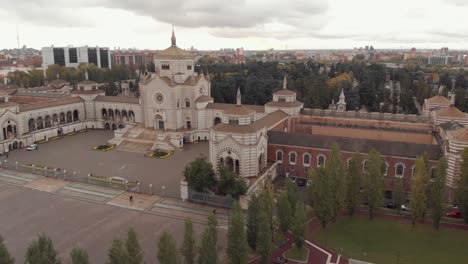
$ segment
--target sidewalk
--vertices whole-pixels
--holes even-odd
[[[228,219],[228,209],[220,208],[188,202],[183,202],[179,200],[170,198],[164,198],[154,195],[152,196],[143,194],[135,193],[83,183],[72,182],[64,180],[45,177],[37,175],[0,168],[0,182],[5,184],[37,190],[78,200],[128,209],[175,219],[183,220],[188,217],[194,222],[203,224],[207,224],[207,216],[215,211],[218,221],[218,225],[222,228],[227,227]],[[130,196],[133,196],[133,201],[130,201]]]

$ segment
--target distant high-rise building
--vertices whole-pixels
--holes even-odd
[[[429,56],[428,63],[430,65],[441,64],[445,65],[446,64],[451,64],[453,61],[453,56],[439,55],[432,55],[434,56]]]
[[[447,47],[442,47],[440,51],[441,54],[444,55],[448,55],[449,48]]]
[[[43,67],[46,68],[50,65],[56,64],[68,67],[77,67],[80,63],[93,64],[100,68],[111,68],[111,54],[109,48],[101,47],[90,47],[86,46],[82,47],[74,47],[70,46],[66,47],[55,47],[43,47],[42,50],[43,63]]]

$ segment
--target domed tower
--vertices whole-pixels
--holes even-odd
[[[219,173],[220,168],[224,167],[242,177],[247,178],[256,176],[266,167],[267,141],[267,126],[260,120],[255,121],[255,110],[242,105],[241,102],[241,93],[238,87],[237,96],[237,104],[225,110],[222,115],[222,123],[210,129],[210,161],[213,165],[215,171]]]
[[[285,74],[282,89],[276,91],[273,95],[273,101],[266,104],[265,109],[266,113],[271,113],[277,110],[281,110],[290,115],[298,115],[303,107],[303,103],[296,100],[296,93],[293,91],[287,89],[287,77]]]

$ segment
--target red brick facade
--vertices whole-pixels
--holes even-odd
[[[329,158],[331,150],[325,149],[319,149],[289,146],[270,144],[268,144],[268,162],[273,162],[277,160],[277,152],[282,151],[283,153],[283,159],[282,163],[279,167],[279,175],[283,176],[287,173],[292,177],[297,177],[306,178],[310,170],[317,168],[319,156],[325,156],[325,160]],[[415,163],[415,159],[402,157],[393,157],[383,156],[388,165],[387,174],[385,178],[385,190],[393,190],[393,184],[398,164],[399,165],[403,165],[403,172],[405,191],[410,192],[410,183]],[[343,161],[346,165],[348,161],[354,153],[341,151]],[[296,153],[296,163],[290,163],[290,153]],[[304,157],[306,154],[310,154],[310,165],[304,164]],[[432,169],[437,166],[437,161],[430,161]],[[367,153],[362,153],[362,161],[365,161]]]

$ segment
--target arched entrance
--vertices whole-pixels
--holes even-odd
[[[220,124],[221,123],[221,119],[218,117],[217,116],[214,120],[214,125]]]
[[[42,117],[38,117],[37,119],[37,123],[36,126],[37,130],[40,130],[44,128],[43,118]]]
[[[51,119],[50,115],[47,115],[45,118],[45,128],[50,128],[52,125]]]
[[[117,128],[117,126],[114,122],[112,125],[112,130],[116,130]]]
[[[125,127],[124,124],[119,124],[118,127],[119,129],[123,129]]]
[[[110,124],[109,123],[105,123],[105,128],[106,130],[110,130]]]
[[[72,112],[70,111],[68,111],[66,117],[66,122],[69,123],[73,122],[72,116]]]
[[[156,129],[163,130],[165,129],[165,123],[162,116],[158,114],[155,117],[155,123]]]
[[[65,124],[66,123],[65,119],[65,115],[62,111],[62,113],[60,113],[60,124]]]
[[[79,114],[78,110],[74,110],[73,113],[73,120],[74,122],[79,121]]]
[[[103,108],[101,112],[102,114],[102,118],[103,120],[107,120],[108,118],[107,114],[107,110]]]

